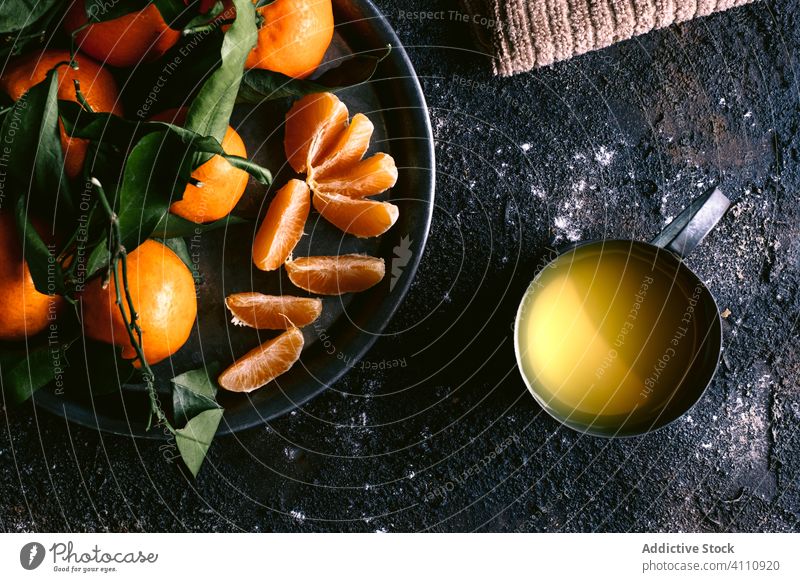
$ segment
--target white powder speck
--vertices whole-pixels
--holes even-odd
[[[522,150],[526,152],[530,150],[531,146],[532,145],[528,143],[524,143],[520,146]]]
[[[554,226],[562,232],[558,233],[558,238],[566,237],[569,241],[574,242],[580,240],[581,236],[580,230],[571,223],[568,217],[562,216],[555,217]]]
[[[536,186],[532,186],[531,191],[532,194],[536,197],[541,199],[545,199],[546,198],[546,194],[544,190]]]
[[[604,146],[601,146],[598,151],[595,155],[595,160],[602,166],[609,166],[613,160],[615,156],[615,152],[608,149]]]
[[[301,523],[305,521],[306,517],[304,513],[302,511],[298,510],[291,510],[290,513],[291,517]]]

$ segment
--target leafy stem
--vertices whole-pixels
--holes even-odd
[[[131,294],[129,284],[127,262],[127,252],[122,242],[118,216],[111,206],[99,180],[93,177],[91,181],[94,187],[101,205],[107,215],[110,222],[110,228],[108,240],[110,254],[108,272],[104,281],[106,286],[112,278],[115,290],[115,301],[120,313],[131,344],[135,351],[145,385],[149,396],[151,413],[148,423],[148,429],[155,415],[159,425],[164,425],[169,431],[174,433],[174,429],[169,422],[165,413],[161,407],[155,387],[154,376],[145,356],[142,346],[142,332]]]

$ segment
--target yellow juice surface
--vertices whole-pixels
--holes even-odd
[[[666,251],[625,241],[607,241],[578,247],[560,256],[538,275],[529,288],[523,300],[517,322],[516,343],[522,372],[531,390],[543,406],[559,417],[575,424],[610,426],[656,416],[669,403],[694,361],[708,326],[708,313],[701,313],[703,288],[686,276],[673,256],[670,261],[656,261],[658,254]]]

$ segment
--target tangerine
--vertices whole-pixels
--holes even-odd
[[[40,53],[32,53],[16,58],[5,68],[0,76],[0,88],[16,102],[33,86],[43,81],[50,70],[58,66],[58,99],[78,102],[76,80],[87,104],[96,112],[110,112],[121,116],[122,111],[116,82],[110,72],[88,57],[80,56],[75,60],[80,68],[74,69],[68,65],[70,61],[70,52],[61,50],[46,50]],[[71,178],[76,177],[82,170],[88,147],[88,140],[68,137],[60,124],[61,141],[64,152],[64,161],[65,173]]]
[[[163,18],[155,3],[149,3],[143,9],[109,20],[90,24],[85,9],[85,0],[74,0],[64,18],[64,25],[67,32],[73,33],[78,49],[103,63],[118,67],[128,67],[156,59],[164,54],[178,42],[182,32],[170,28]]]
[[[322,295],[340,295],[351,292],[361,292],[379,283],[385,277],[385,265],[383,259],[357,254],[347,254],[339,256],[318,256],[301,258],[286,262],[285,267],[290,280],[294,285],[311,293]]]
[[[154,240],[147,240],[127,256],[128,285],[133,305],[138,317],[137,321],[142,331],[142,349],[148,364],[155,364],[177,352],[187,340],[193,328],[197,312],[196,290],[193,275],[180,258],[168,247]],[[88,284],[82,296],[84,329],[86,336],[96,340],[122,346],[122,358],[136,360],[137,354],[131,342],[119,308],[116,303],[116,286],[113,278],[104,288],[101,280],[97,278]],[[125,314],[130,319],[130,311],[122,293]],[[134,364],[138,367],[142,364],[137,360]]]
[[[270,296],[253,292],[233,294],[226,298],[226,305],[233,315],[232,322],[236,325],[248,326],[257,329],[288,329],[292,327],[303,327],[313,322],[320,316],[322,309],[322,301],[317,298],[306,298],[290,296]]]
[[[334,23],[331,0],[276,0],[270,4],[256,9],[264,20],[259,30],[257,43],[248,56],[245,66],[249,69],[257,68],[275,71],[291,77],[302,78],[309,76],[321,63],[333,37]]]
[[[24,259],[22,247],[17,237],[17,227],[12,216],[4,212],[0,214],[0,304],[4,307],[0,312],[0,341],[18,341],[42,332],[54,317],[62,303],[62,297],[44,294],[36,290],[28,265]]]
[[[247,172],[235,167],[220,155],[214,155],[191,173],[197,184],[187,184],[182,199],[175,202],[170,206],[170,212],[192,222],[199,223],[213,222],[229,215],[241,198],[247,186],[249,176]],[[221,145],[226,154],[242,157],[247,157],[246,147],[239,134],[229,125],[223,138]],[[185,109],[172,109],[151,117],[156,121],[163,121],[178,125],[183,125],[186,113]]]
[[[224,389],[235,392],[250,392],[265,385],[290,369],[299,358],[303,349],[304,341],[302,332],[296,328],[292,328],[275,338],[264,343],[251,351],[235,362],[219,376],[218,383]]]

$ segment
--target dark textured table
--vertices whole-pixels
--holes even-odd
[[[800,356],[797,351],[800,304],[800,202],[799,0],[759,3],[658,32],[546,69],[508,79],[491,78],[486,59],[472,46],[469,30],[452,2],[378,2],[408,47],[427,96],[436,139],[438,191],[433,229],[418,276],[405,304],[363,364],[311,404],[265,427],[217,440],[196,483],[163,459],[157,443],[97,434],[28,407],[3,411],[5,426],[0,435],[0,530],[113,531],[422,531],[797,531],[800,518]],[[730,314],[724,321],[725,351],[717,378],[692,413],[669,428],[645,437],[611,441],[585,437],[557,425],[535,405],[516,371],[510,329],[518,301],[547,248],[579,238],[607,236],[649,238],[709,184],[719,184],[735,203],[730,213],[689,260]],[[446,11],[443,20],[411,19],[416,9]]]

